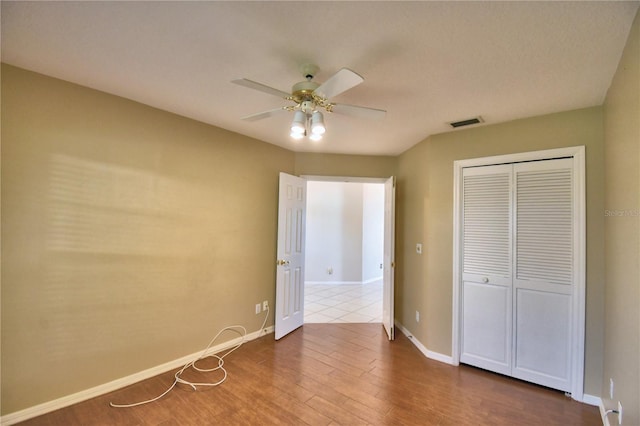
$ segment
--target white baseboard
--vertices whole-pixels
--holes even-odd
[[[451,365],[454,365],[452,357],[447,355],[442,354],[429,350],[399,322],[395,321],[395,326],[402,331],[402,332],[422,353],[425,357],[441,362]]]
[[[5,415],[0,418],[0,425],[5,426],[9,426],[68,406],[111,392],[147,379],[181,367],[202,355],[202,350],[195,353],[142,371],[104,384],[69,395],[31,407],[12,413]],[[206,355],[218,353],[238,344],[243,338],[239,337],[232,340],[222,343],[211,348],[207,351]],[[251,341],[263,336],[274,332],[274,326],[269,326],[264,329],[250,333],[245,336],[245,342]]]
[[[583,397],[582,402],[589,405],[599,407],[602,403],[602,399],[599,397],[587,394],[583,394]]]

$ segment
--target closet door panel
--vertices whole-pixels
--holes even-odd
[[[571,160],[563,159],[519,164],[514,166],[516,183],[516,261],[515,270],[517,279],[523,282],[538,282],[570,286],[573,282],[573,193]]]
[[[504,374],[510,374],[512,358],[512,256],[512,198],[511,191],[512,169],[510,165],[501,165],[466,169],[463,171],[462,240],[462,297],[461,362]]]
[[[463,173],[463,191],[462,264],[464,277],[497,278],[511,280],[512,271],[511,244],[512,240],[511,211],[511,177],[512,167],[508,165],[500,165],[477,168],[465,169]]]
[[[514,377],[557,389],[568,391],[568,386],[570,378],[570,345],[566,344],[571,341],[570,313],[571,309],[571,296],[566,294],[545,292],[520,288],[515,290],[515,322],[514,329],[515,343],[513,373]]]
[[[571,323],[574,280],[574,209],[572,160],[560,159],[518,164],[514,165],[515,196],[514,290],[514,309],[513,376],[536,383],[558,389],[568,391],[571,385],[570,368],[572,337]]]
[[[461,362],[503,374],[511,374],[511,334],[510,330],[511,306],[511,292],[509,287],[464,281],[463,286],[463,301],[462,305],[464,321],[462,330],[463,338],[461,357]]]

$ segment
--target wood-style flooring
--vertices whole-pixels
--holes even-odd
[[[425,358],[405,336],[399,333],[395,341],[387,341],[381,324],[307,324],[276,343],[270,334],[245,344],[226,358],[224,364],[230,375],[221,386],[193,391],[189,386],[179,385],[160,401],[133,408],[111,408],[108,402],[125,403],[148,399],[161,393],[174,381],[172,371],[114,392],[26,421],[24,425],[350,425],[602,425],[598,409],[575,401],[556,391],[466,366],[455,367]],[[215,381],[214,377],[199,377],[200,381]]]

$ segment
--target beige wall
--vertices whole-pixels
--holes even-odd
[[[395,175],[397,161],[397,157],[383,156],[347,155],[333,154],[300,153],[295,153],[295,175],[362,177],[375,177],[377,178],[388,177]]]
[[[290,151],[123,99],[9,66],[2,66],[2,414],[10,413],[153,367],[203,349],[218,330],[230,324],[244,324],[250,332],[258,329],[264,316],[255,314],[254,304],[267,299],[274,305],[278,172],[294,172],[294,155]]]
[[[601,397],[609,399],[609,378],[614,380],[614,402],[606,400],[607,408],[614,408],[619,400],[623,405],[623,424],[640,425],[640,243],[640,12],[636,17],[620,63],[607,95],[604,106],[605,155],[605,262],[606,270],[604,371]]]
[[[602,111],[600,106],[504,123],[479,127],[432,136],[401,155],[398,164],[398,202],[396,256],[398,267],[396,271],[396,318],[430,350],[442,354],[451,355],[452,339],[453,162],[457,160],[580,145],[586,146],[587,212],[587,316],[585,393],[598,396],[600,390],[602,369],[604,272],[603,253],[603,181],[604,177]],[[415,251],[415,243],[423,243],[423,255],[418,255]],[[415,322],[415,311],[420,311],[420,323]]]

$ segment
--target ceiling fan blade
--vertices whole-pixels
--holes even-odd
[[[258,113],[243,117],[241,119],[245,121],[255,121],[270,117],[275,115],[281,112],[287,111],[288,110],[284,107],[266,111]]]
[[[331,112],[346,115],[363,118],[372,119],[383,119],[386,115],[386,111],[384,110],[365,107],[351,105],[341,104],[334,104],[331,109]]]
[[[364,81],[364,78],[358,74],[346,68],[343,68],[336,73],[314,90],[314,93],[325,99],[328,99],[338,95],[343,92],[356,86]]]
[[[239,79],[231,81],[233,83],[269,94],[282,98],[286,99],[291,96],[289,93],[279,90],[251,80],[245,79]]]

